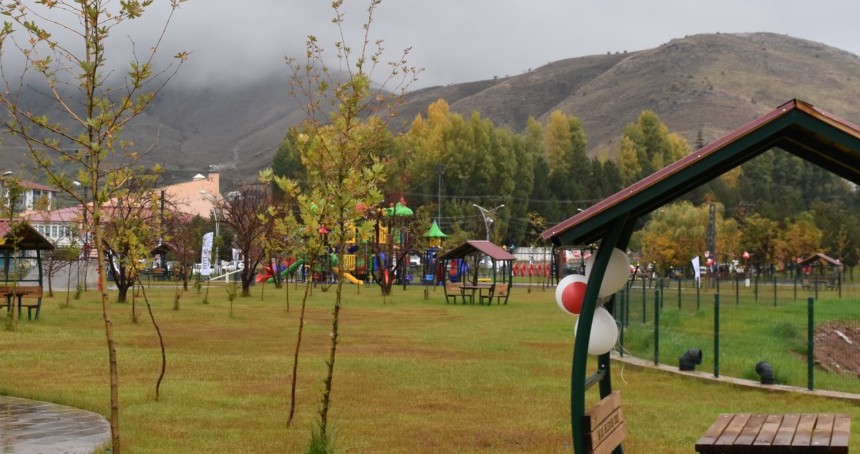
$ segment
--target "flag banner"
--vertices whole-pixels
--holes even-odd
[[[211,265],[211,256],[214,236],[214,232],[209,232],[203,235],[203,243],[202,247],[200,272],[201,276],[209,276],[212,270]]]
[[[695,276],[697,282],[700,282],[701,278],[700,262],[700,258],[697,256],[691,260]]]

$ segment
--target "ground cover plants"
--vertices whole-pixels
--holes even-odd
[[[512,453],[570,453],[569,388],[574,318],[557,309],[552,288],[514,288],[508,305],[446,305],[441,289],[430,288],[425,301],[423,286],[397,287],[383,303],[377,288],[344,286],[339,362],[330,415],[337,453]],[[284,289],[254,287],[251,297],[234,299],[231,311],[225,286],[213,284],[204,305],[202,292],[185,294],[180,310],[173,310],[173,286],[153,286],[146,290],[164,335],[167,351],[167,370],[158,402],[154,398],[154,385],[160,371],[160,353],[157,336],[146,323],[133,324],[130,303],[115,305],[115,313],[124,450],[131,453],[304,452],[316,420],[320,391],[323,387],[333,293],[314,290],[308,304],[297,392],[298,403],[293,427],[287,428],[290,371],[298,316],[296,307],[287,313]],[[109,415],[100,300],[90,291],[64,309],[65,295],[60,292],[45,301],[39,321],[21,321],[18,332],[0,331],[0,393],[61,403]],[[856,404],[810,396],[749,390],[614,363],[613,383],[622,393],[630,434],[624,446],[631,453],[688,453],[719,412],[856,412]],[[860,449],[860,438],[854,436],[851,449]],[[597,397],[590,389],[590,406]]]

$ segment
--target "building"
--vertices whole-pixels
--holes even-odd
[[[21,215],[25,216],[36,211],[48,211],[54,208],[56,198],[57,190],[53,187],[25,180],[11,178],[12,172],[6,172],[0,179],[0,193],[8,207],[10,194],[9,191],[13,181],[23,190],[15,202],[13,211],[16,216]]]

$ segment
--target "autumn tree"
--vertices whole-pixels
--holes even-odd
[[[263,239],[272,232],[273,226],[271,218],[265,215],[271,203],[271,199],[268,185],[256,184],[245,185],[221,199],[215,200],[215,208],[221,215],[221,221],[230,227],[235,234],[232,246],[240,251],[244,267],[239,274],[242,288],[242,297],[250,296],[250,287],[254,280],[257,267],[266,260],[266,249]]]
[[[369,32],[379,0],[371,0],[367,10],[367,19],[363,27],[363,39],[356,48],[340,41],[333,46],[340,66],[335,71],[327,65],[324,51],[314,36],[308,36],[305,58],[288,60],[293,73],[291,80],[292,93],[305,102],[306,117],[299,139],[300,152],[306,169],[307,187],[302,192],[298,183],[289,179],[275,178],[284,192],[294,196],[297,203],[300,223],[308,230],[305,250],[308,256],[320,256],[329,247],[341,260],[348,240],[355,235],[368,238],[372,223],[362,221],[366,207],[374,207],[383,200],[379,188],[384,168],[378,156],[373,153],[376,144],[387,137],[387,120],[408,85],[415,77],[417,70],[406,63],[407,48],[398,59],[386,63],[390,71],[385,80],[374,82],[372,76],[378,65],[385,65],[381,40],[371,42]],[[318,424],[313,437],[313,444],[327,452],[331,444],[329,419],[343,295],[344,269],[339,270],[332,313],[330,345]],[[344,31],[343,2],[333,1],[334,23],[342,35]],[[326,244],[315,234],[321,228],[327,229]]]
[[[665,125],[653,111],[645,110],[639,116],[636,123],[630,123],[625,127],[619,150],[619,165],[625,186],[645,177],[681,158],[689,153],[689,145],[678,134],[670,133]]]
[[[160,210],[162,193],[155,188],[157,174],[144,174],[142,170],[119,169],[108,175],[109,186],[113,188],[115,197],[102,207],[104,216],[102,224],[104,232],[103,242],[106,249],[107,269],[117,288],[117,302],[122,303],[127,302],[128,290],[136,284],[144,262],[151,256],[150,251],[165,237],[162,225],[165,216],[170,215]],[[137,322],[137,315],[133,307],[133,319]]]
[[[112,174],[139,158],[130,144],[119,138],[129,122],[143,113],[180,65],[157,71],[153,64],[160,40],[181,0],[170,0],[170,12],[157,42],[144,46],[142,55],[133,48],[110,59],[108,49],[119,49],[109,39],[114,28],[127,21],[140,19],[152,2],[136,0],[42,0],[30,2],[14,0],[0,4],[0,12],[8,18],[0,34],[0,70],[5,87],[0,93],[0,98],[9,115],[4,125],[7,130],[22,140],[49,181],[83,205],[88,212],[89,232],[97,251],[98,263],[105,263],[107,250],[104,236],[102,207],[122,185]],[[100,274],[102,309],[108,350],[110,381],[110,420],[112,453],[121,454],[117,357],[106,275]],[[88,188],[94,203],[86,205],[73,185],[75,179]],[[123,78],[113,77],[115,68],[108,67],[108,61],[129,61]],[[28,104],[38,97],[44,108],[33,111]],[[9,64],[8,58],[23,58],[23,70],[18,63]],[[185,60],[186,54],[177,54],[178,62]],[[56,118],[49,118],[44,112],[55,112]],[[72,168],[74,179],[63,171]],[[63,30],[62,34],[54,36],[55,30]]]
[[[789,222],[781,231],[776,243],[775,250],[775,254],[784,265],[792,265],[798,257],[804,259],[811,256],[819,251],[823,237],[823,232],[816,226],[812,213],[808,212],[802,212],[793,222]]]
[[[200,216],[173,211],[164,221],[165,238],[158,252],[169,253],[174,263],[174,268],[179,274],[184,292],[188,290],[188,284],[190,277],[193,273],[193,265],[199,261],[202,247],[202,238],[210,224]]]
[[[700,256],[707,250],[706,242],[709,219],[709,205],[695,206],[689,202],[683,201],[662,207],[651,213],[649,220],[643,228],[634,234],[632,247],[642,250],[643,261],[656,263],[659,269],[664,270],[674,267],[687,267],[693,257]],[[724,217],[721,205],[717,211],[716,225],[718,250],[727,255],[734,255],[737,245],[737,226],[733,219]]]
[[[751,255],[750,264],[760,267],[771,264],[776,255],[778,240],[780,235],[778,222],[755,213],[747,217],[741,230],[740,246]]]

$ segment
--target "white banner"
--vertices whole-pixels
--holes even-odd
[[[211,256],[213,244],[214,232],[207,232],[203,237],[200,272],[201,276],[209,276],[212,270],[211,265]]]
[[[697,255],[691,261],[693,267],[696,280],[697,283],[701,281],[700,259]]]

